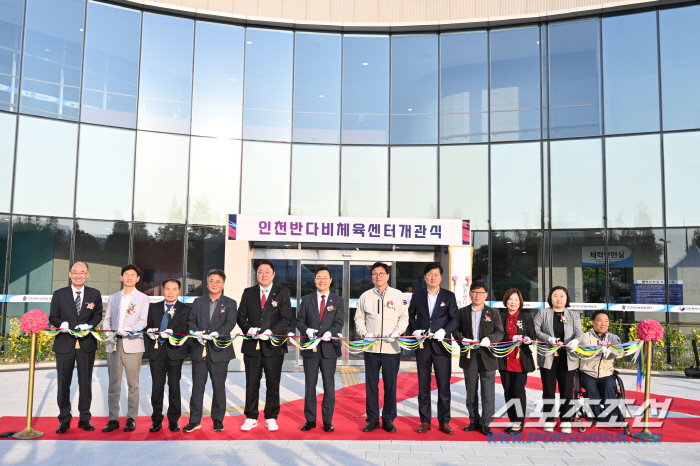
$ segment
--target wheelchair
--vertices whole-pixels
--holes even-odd
[[[575,371],[574,384],[574,398],[579,404],[573,417],[573,420],[579,432],[585,432],[587,424],[595,424],[596,419],[590,419],[583,404],[580,400],[588,397],[587,393],[580,383],[580,368]],[[623,425],[624,434],[630,435],[629,423],[625,420],[630,414],[625,404],[620,404],[617,408],[617,422]],[[624,400],[626,396],[624,385],[617,370],[613,370],[613,376],[616,387],[616,400]]]

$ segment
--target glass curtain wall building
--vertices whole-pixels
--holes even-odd
[[[90,263],[90,283],[106,295],[120,290],[119,268],[135,261],[144,270],[140,289],[157,296],[164,278],[184,279],[183,295],[201,296],[204,275],[209,268],[223,268],[226,213],[471,219],[474,235],[474,275],[491,282],[491,300],[498,301],[509,287],[521,288],[527,301],[542,304],[551,285],[565,285],[581,309],[609,306],[627,321],[650,317],[673,322],[698,322],[700,315],[686,312],[700,305],[700,211],[693,200],[700,198],[700,28],[700,4],[492,28],[412,33],[337,33],[268,28],[196,20],[88,0],[4,0],[0,5],[0,246],[3,322],[32,308],[48,309],[48,303],[13,302],[7,295],[46,295],[67,284],[68,263],[77,259]]]

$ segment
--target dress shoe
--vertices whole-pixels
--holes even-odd
[[[421,423],[417,431],[419,433],[425,433],[430,430],[432,428],[430,423]]]
[[[85,431],[94,431],[95,429],[93,425],[88,421],[79,421],[78,426],[78,428],[80,428],[84,430]]]
[[[180,427],[178,423],[176,422],[170,422],[169,425],[169,430],[172,432],[178,432],[180,431]]]
[[[469,432],[474,431],[479,429],[479,424],[477,423],[472,422],[467,426],[464,427],[463,430]]]
[[[193,432],[193,431],[201,428],[201,424],[199,423],[189,423],[184,427],[183,432],[188,433]]]
[[[326,423],[324,422],[323,430],[327,432],[333,432],[334,430],[334,425],[333,427],[332,423]]]
[[[127,421],[123,430],[125,432],[130,432],[134,431],[136,427],[134,419],[130,418],[127,418]]]
[[[393,433],[397,431],[396,427],[394,425],[392,420],[390,420],[382,419],[382,429],[389,433]]]
[[[119,421],[117,420],[110,420],[107,425],[103,428],[102,432],[111,432],[120,427]]]
[[[70,428],[70,422],[62,422],[56,430],[56,433],[59,434],[63,434],[67,432]]]
[[[224,431],[224,426],[222,421],[213,421],[214,427],[214,431],[216,432],[220,432]]]
[[[442,423],[444,424],[440,424],[439,430],[444,433],[449,434],[454,434],[454,431],[448,423]]]
[[[375,430],[380,427],[379,421],[377,420],[368,420],[366,425],[363,429],[363,432],[371,432]]]
[[[153,422],[149,429],[150,432],[159,432],[162,428],[162,422]]]
[[[481,429],[481,433],[488,436],[488,435],[493,434],[493,432],[490,428],[489,426],[482,426]]]
[[[316,423],[314,422],[306,421],[301,428],[301,431],[308,431],[316,427]]]

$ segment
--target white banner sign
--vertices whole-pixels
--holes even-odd
[[[249,215],[233,214],[229,216],[228,240],[290,242],[336,243],[393,244],[438,245],[470,245],[470,224],[468,220],[441,219],[413,219],[345,217],[288,216],[280,215]]]
[[[450,283],[450,290],[454,292],[456,299],[458,308],[464,307],[470,304],[469,288],[472,282],[472,268],[473,248],[469,246],[453,246],[449,248],[450,258],[450,269],[449,273]]]

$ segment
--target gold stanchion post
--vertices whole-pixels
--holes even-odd
[[[33,405],[34,380],[35,370],[37,334],[35,333],[31,333],[31,338],[29,378],[28,392],[27,405],[26,426],[23,431],[13,435],[13,438],[18,439],[35,439],[43,436],[44,434],[33,429],[32,427]]]
[[[651,377],[653,341],[646,341],[646,365],[645,388],[645,394],[644,398],[646,406],[644,413],[643,431],[631,435],[635,438],[643,441],[651,439],[654,434],[648,429],[649,421],[649,415],[650,409],[649,405]]]

